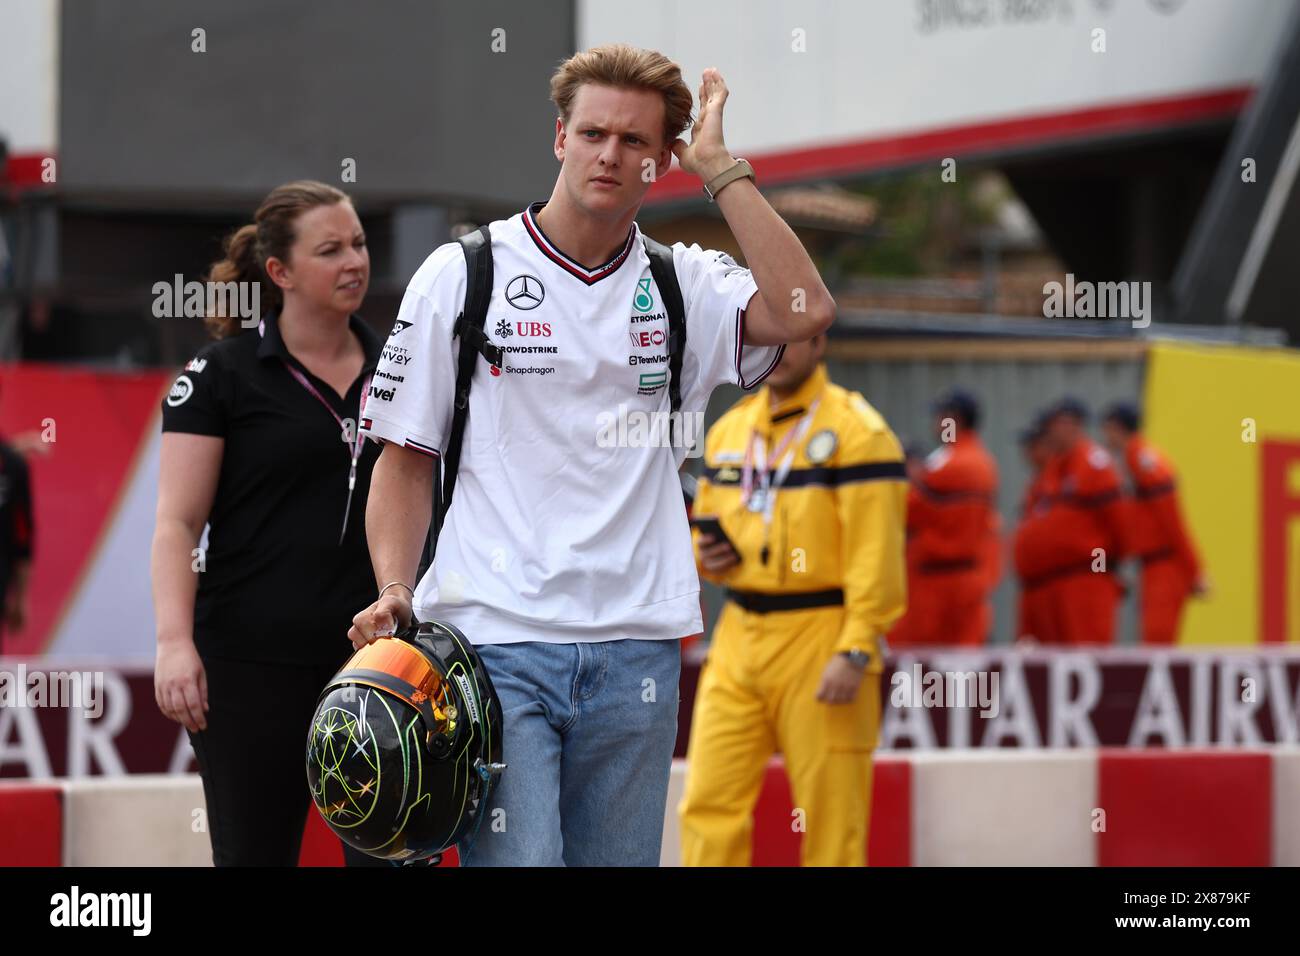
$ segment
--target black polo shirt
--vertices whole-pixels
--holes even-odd
[[[209,518],[209,535],[196,598],[194,639],[202,656],[309,665],[342,663],[352,650],[345,637],[354,615],[375,600],[376,589],[364,528],[367,495],[380,444],[367,440],[363,446],[345,534],[341,543],[351,452],[339,424],[323,403],[291,374],[288,365],[298,369],[344,421],[358,422],[363,386],[377,362],[383,342],[358,316],[351,316],[350,328],[364,346],[365,366],[343,399],[287,351],[272,313],[261,326],[207,345],[187,364],[162,404],[163,431],[212,435],[225,439],[219,479]]]

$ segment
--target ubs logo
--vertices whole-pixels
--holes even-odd
[[[511,306],[525,311],[534,309],[541,305],[545,296],[544,287],[539,279],[531,275],[523,274],[511,279],[506,288],[506,300]]]
[[[546,323],[534,321],[518,321],[511,325],[506,319],[502,318],[498,322],[495,328],[496,336],[503,338],[508,338],[516,334],[522,337],[550,337],[552,333],[551,323]]]

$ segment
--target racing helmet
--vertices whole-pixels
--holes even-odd
[[[306,753],[307,778],[313,802],[332,831],[347,844],[374,857],[406,862],[440,858],[441,852],[479,825],[497,777],[502,771],[502,711],[485,666],[463,633],[446,622],[414,622],[390,638],[381,638],[357,651],[323,689],[309,729]]]

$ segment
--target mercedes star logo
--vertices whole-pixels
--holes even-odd
[[[514,277],[508,284],[506,288],[506,298],[510,305],[520,310],[531,310],[537,308],[543,301],[545,294],[544,288],[540,280],[533,276],[525,274]]]

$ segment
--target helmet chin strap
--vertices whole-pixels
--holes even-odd
[[[474,827],[466,845],[471,845],[475,842],[485,814],[487,803],[495,786],[496,780],[507,767],[505,763],[484,763],[481,758],[477,758],[473,766],[485,784],[483,792],[478,802]]]

